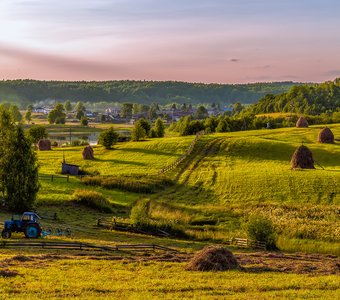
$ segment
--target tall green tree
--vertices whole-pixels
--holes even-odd
[[[5,204],[13,211],[20,212],[31,209],[36,199],[36,196],[39,189],[38,176],[38,166],[36,156],[31,146],[31,141],[25,136],[23,128],[20,126],[15,125],[11,115],[7,110],[0,109],[0,166],[0,187]]]
[[[206,108],[203,106],[199,106],[196,112],[195,113],[194,117],[197,119],[204,119],[208,117],[208,113]]]
[[[155,123],[155,130],[157,137],[164,137],[165,127],[163,121],[159,118],[158,118]]]
[[[48,115],[48,120],[50,124],[65,124],[66,120],[66,115],[64,111],[64,107],[61,103],[57,103],[54,108]]]
[[[123,103],[121,110],[121,117],[126,118],[130,118],[132,115],[133,104],[131,103]]]
[[[27,123],[30,124],[30,123],[32,119],[32,111],[28,110],[27,110],[24,117]]]
[[[69,101],[71,100],[66,100],[64,104],[64,109],[65,107],[66,112],[71,112],[73,107],[72,106],[71,102]]]
[[[142,140],[147,136],[146,132],[141,123],[137,121],[135,124],[134,128],[132,129],[131,138],[134,141],[138,141]]]
[[[85,116],[86,109],[84,105],[80,100],[79,103],[78,101],[75,107],[76,111],[76,117],[78,120],[82,120],[80,119]]]
[[[141,119],[137,120],[135,124],[140,124],[143,128],[144,129],[147,136],[148,136],[150,131],[151,127],[150,123],[144,118],[139,118]]]
[[[12,116],[14,121],[17,122],[21,122],[22,120],[22,116],[19,110],[18,106],[13,104],[13,105],[10,106],[9,110]]]

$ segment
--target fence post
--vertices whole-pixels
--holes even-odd
[[[54,178],[54,175],[52,173],[51,180],[52,182]]]

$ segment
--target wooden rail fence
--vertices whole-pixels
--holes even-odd
[[[257,249],[266,250],[266,243],[264,242],[257,241],[248,239],[240,238],[234,238],[226,242],[227,245],[232,245],[243,248],[248,248]]]
[[[129,223],[125,222],[116,221],[115,217],[111,220],[105,219],[103,219],[102,218],[97,220],[97,226],[102,227],[104,227],[110,230],[126,231],[136,233],[151,235],[161,237],[170,237],[171,235],[163,230],[157,229],[151,232],[151,231],[147,232],[136,227]]]
[[[103,250],[113,252],[122,251],[137,252],[141,251],[145,252],[150,251],[157,251],[155,250],[170,252],[178,252],[177,250],[167,247],[155,244],[125,244],[110,246],[104,246],[91,244],[87,243],[71,242],[20,242],[4,241],[0,241],[0,249],[3,248],[39,248],[53,250],[89,250]]]
[[[197,133],[194,139],[191,143],[187,151],[178,158],[173,162],[160,170],[158,174],[163,174],[175,168],[179,164],[188,156],[191,154],[193,150],[195,145],[201,136],[205,135],[206,133],[205,131],[201,131]]]

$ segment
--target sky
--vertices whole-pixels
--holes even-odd
[[[340,1],[336,0],[73,0],[0,0],[0,79],[82,80],[169,80],[212,83],[237,83],[283,81],[320,82],[340,77]]]

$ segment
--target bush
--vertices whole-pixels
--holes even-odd
[[[102,212],[108,213],[112,213],[113,212],[112,207],[110,203],[101,193],[94,191],[77,189],[73,194],[73,197],[76,202],[81,204],[98,210]]]
[[[276,234],[272,221],[266,217],[262,215],[251,215],[248,220],[246,224],[246,229],[248,238],[251,239],[258,241],[265,242],[267,247],[267,249],[276,249]]]
[[[117,143],[119,135],[113,128],[113,127],[110,128],[100,133],[98,143],[104,146],[106,149],[110,149],[115,143]]]
[[[34,144],[37,144],[39,140],[44,139],[46,139],[48,135],[47,132],[46,128],[45,126],[35,125],[29,129],[27,133],[30,138]]]
[[[148,215],[149,213],[150,204],[150,200],[146,199],[139,199],[132,208],[130,213],[130,217],[131,223],[135,226],[139,228],[144,228],[149,227],[150,223]]]

